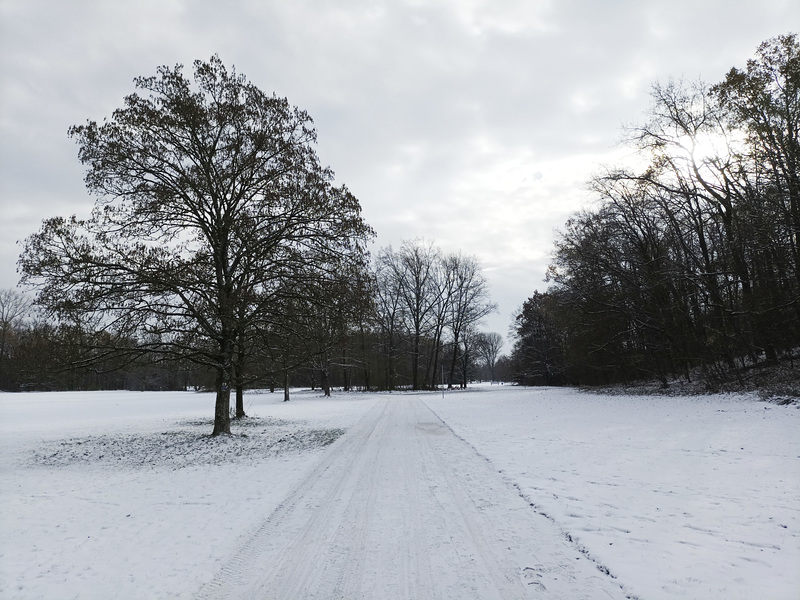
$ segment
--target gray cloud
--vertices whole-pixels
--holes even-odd
[[[319,132],[319,154],[361,200],[366,218],[378,230],[377,246],[398,245],[403,239],[424,236],[448,250],[464,249],[481,257],[501,312],[490,320],[488,327],[505,334],[513,310],[542,283],[555,230],[570,213],[591,201],[583,184],[600,163],[615,161],[621,124],[641,120],[652,82],[673,76],[718,81],[731,66],[742,65],[763,39],[786,32],[787,24],[800,23],[800,7],[788,0],[616,1],[567,0],[539,1],[440,0],[435,2],[374,0],[273,2],[145,1],[137,2],[2,0],[0,4],[0,132],[3,142],[0,148],[0,288],[15,285],[16,241],[34,232],[43,217],[89,211],[74,144],[65,137],[68,126],[109,115],[132,90],[132,77],[152,74],[158,64],[190,63],[215,53],[262,88],[285,97],[311,114]]]

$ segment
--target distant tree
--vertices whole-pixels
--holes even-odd
[[[496,375],[497,380],[501,382],[510,382],[514,380],[514,370],[512,357],[507,355],[501,355],[497,360],[495,367]]]
[[[312,288],[301,291],[298,297],[301,309],[298,318],[294,319],[296,352],[304,363],[320,376],[320,385],[325,396],[331,396],[331,378],[334,367],[347,369],[346,346],[349,335],[357,326],[362,314],[370,310],[370,300],[367,296],[365,265],[343,264],[336,272],[332,273],[323,281],[317,281]]]
[[[467,332],[472,331],[477,324],[486,316],[496,310],[496,304],[491,302],[487,282],[482,273],[480,265],[476,257],[454,253],[444,259],[445,269],[451,273],[453,291],[450,298],[448,312],[448,323],[452,334],[453,350],[450,368],[448,387],[452,387],[453,378],[459,353],[463,350],[465,365],[468,352],[466,337]],[[466,378],[462,377],[461,387],[466,387]],[[463,341],[463,349],[460,350],[460,345]]]
[[[469,382],[475,379],[479,368],[478,359],[480,358],[478,332],[472,324],[462,333],[460,346],[453,346],[454,350],[458,352],[458,359],[460,386],[462,388],[466,388]]]
[[[0,292],[0,359],[5,356],[13,333],[16,329],[20,328],[25,318],[30,316],[31,308],[31,301],[20,292],[12,289],[2,289]]]
[[[375,262],[375,305],[385,369],[385,379],[390,390],[394,387],[398,369],[397,358],[403,349],[411,358],[408,376],[413,389],[436,387],[440,374],[449,376],[448,384],[451,388],[459,365],[463,374],[464,358],[471,360],[473,347],[467,348],[466,333],[473,333],[481,319],[497,308],[490,300],[488,286],[477,258],[459,253],[445,254],[430,242],[420,239],[404,241],[400,249],[385,248],[380,251]],[[461,385],[465,385],[465,378],[461,376]]]
[[[400,276],[399,261],[391,247],[382,249],[376,257],[374,278],[375,284],[375,302],[376,320],[379,339],[379,350],[383,363],[383,380],[385,389],[393,390],[397,382],[397,359],[401,343],[404,315],[402,280]]]
[[[19,369],[19,365],[13,366],[14,352],[23,334],[24,321],[31,316],[31,301],[19,291],[11,289],[0,289],[0,389],[9,390],[15,389],[17,384],[14,380],[19,378],[12,376],[12,371]]]
[[[490,373],[491,380],[496,382],[496,363],[502,349],[504,343],[503,338],[499,333],[493,332],[485,333],[481,332],[476,335],[475,343],[477,352],[483,360]]]
[[[454,269],[452,269],[453,263],[440,253],[439,257],[434,266],[431,288],[433,303],[431,318],[431,331],[429,335],[431,350],[428,354],[428,359],[426,369],[426,378],[428,387],[432,389],[436,387],[439,380],[444,378],[439,376],[439,370],[445,367],[439,363],[443,355],[443,340],[445,331],[450,322],[451,305],[457,292]]]
[[[359,202],[344,186],[334,187],[332,172],[321,165],[313,148],[316,137],[310,117],[281,98],[267,95],[234,71],[228,71],[217,56],[194,63],[194,83],[184,76],[181,66],[159,68],[155,76],[135,78],[136,89],[109,120],[72,127],[68,133],[78,141],[80,161],[87,166],[86,187],[99,197],[89,220],[53,218],[44,221],[41,231],[27,239],[20,261],[23,282],[38,285],[37,303],[56,315],[101,315],[101,325],[113,341],[137,339],[136,351],[181,357],[209,367],[217,372],[214,435],[230,432],[230,387],[239,381],[236,370],[243,368],[241,348],[245,336],[279,318],[280,298],[313,261],[316,272],[336,268],[347,256],[360,261],[371,231],[361,218]]]
[[[427,336],[433,331],[440,290],[436,284],[436,276],[440,252],[432,243],[421,239],[410,241],[404,241],[399,251],[393,252],[391,248],[381,254],[379,259],[383,263],[382,267],[387,276],[386,280],[396,292],[389,292],[389,299],[396,294],[399,301],[400,315],[403,319],[403,327],[410,339],[410,345],[412,389],[420,389],[420,361]]]
[[[512,359],[515,366],[514,379],[520,383],[528,385],[555,385],[564,383],[566,367],[564,353],[564,343],[565,333],[564,328],[559,325],[556,310],[554,294],[550,292],[541,293],[537,291],[527,300],[516,314],[511,329],[514,340]]]

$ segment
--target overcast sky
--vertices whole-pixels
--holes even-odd
[[[622,125],[643,120],[653,82],[677,78],[718,82],[732,66],[742,67],[762,40],[800,29],[800,3],[796,0],[262,0],[147,0],[0,0],[0,289],[16,286],[17,241],[36,231],[43,217],[88,213],[93,201],[86,193],[75,144],[65,136],[68,126],[107,117],[133,89],[133,77],[154,74],[158,65],[190,64],[215,53],[265,91],[277,93],[311,114],[318,132],[320,157],[361,201],[365,218],[378,232],[375,249],[422,236],[448,251],[460,250],[479,257],[500,312],[487,320],[486,329],[506,335],[512,314],[535,289],[541,290],[555,232],[574,211],[592,204],[584,183],[600,165],[617,163],[626,151],[618,145]]]

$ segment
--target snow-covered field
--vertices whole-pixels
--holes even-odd
[[[319,549],[330,539],[333,555],[361,546],[358,577],[331,579],[356,592],[350,597],[423,598],[490,597],[488,589],[523,590],[516,597],[567,597],[556,593],[567,574],[586,599],[612,593],[640,599],[800,599],[800,411],[797,405],[777,406],[747,396],[659,397],[601,396],[560,389],[487,386],[442,394],[336,394],[328,400],[306,390],[284,404],[280,394],[247,394],[248,418],[229,439],[209,439],[213,398],[209,394],[112,392],[0,395],[0,598],[213,598],[230,581],[231,564],[258,556],[251,546],[268,537],[276,553],[290,547],[299,560],[320,559],[291,576],[316,577],[323,588],[336,562]],[[464,573],[465,565],[519,574],[519,581]],[[591,571],[548,567],[550,556],[592,566]],[[433,530],[466,524],[448,540]],[[335,588],[308,597],[349,597]],[[503,531],[502,514],[513,520],[505,532],[482,530],[487,524]],[[314,541],[314,556],[301,547],[305,539]],[[390,541],[406,553],[396,562]],[[319,489],[325,473],[338,479]],[[464,494],[463,502],[444,491]],[[341,532],[359,536],[349,542]]]
[[[603,396],[556,389],[516,389],[500,394],[474,394],[462,397],[431,398],[427,404],[462,438],[493,463],[536,509],[554,519],[568,536],[623,583],[626,590],[641,599],[800,599],[800,405],[780,406],[757,401],[751,396],[732,395],[687,397]]]

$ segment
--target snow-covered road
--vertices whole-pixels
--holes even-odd
[[[381,400],[350,430],[273,513],[267,516],[256,532],[227,558],[219,574],[203,588],[200,599],[265,599],[306,598],[343,599],[370,598],[393,599],[416,598],[478,599],[551,598],[588,599],[625,598],[618,584],[572,545],[554,523],[539,514],[489,464],[457,436],[428,408],[419,395]]]

